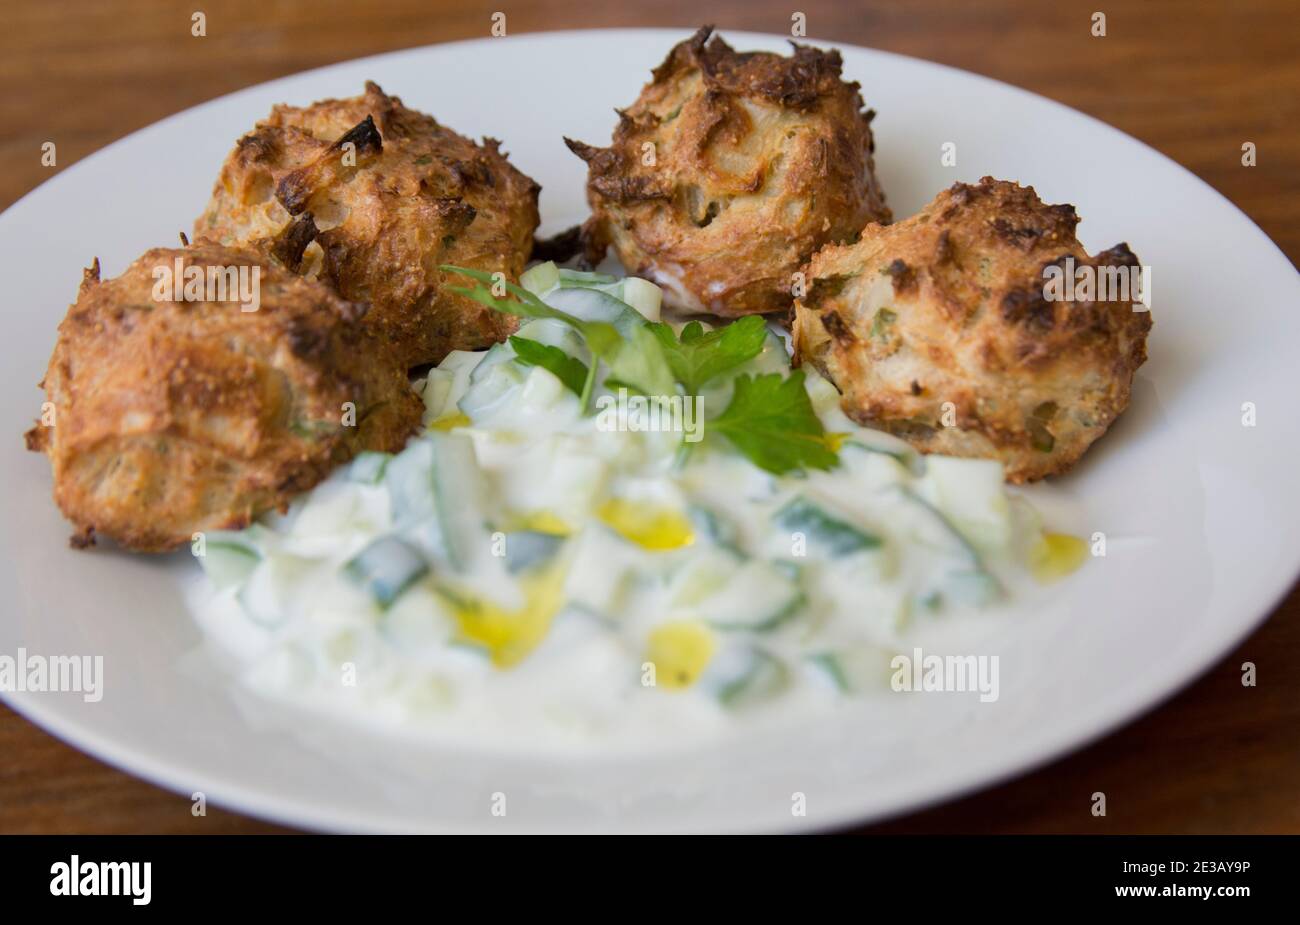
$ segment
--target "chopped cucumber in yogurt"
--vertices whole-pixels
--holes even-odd
[[[972,625],[1043,582],[1062,580],[1087,559],[1083,541],[1046,530],[1026,499],[1008,493],[998,462],[920,455],[898,438],[860,427],[843,415],[834,386],[811,370],[791,371],[785,338],[753,318],[733,329],[660,321],[661,292],[647,281],[539,263],[498,299],[482,271],[459,271],[471,299],[521,319],[515,339],[478,352],[453,351],[424,378],[425,428],[396,453],[362,452],[289,508],[241,532],[211,532],[195,550],[212,590],[203,626],[244,661],[242,675],[263,695],[290,698],[371,721],[484,740],[640,735],[658,747],[666,734],[716,734],[718,725],[780,708],[815,710],[829,697],[869,697],[888,688],[888,654],[910,644],[911,634]],[[638,394],[652,382],[662,409],[697,401],[705,441],[689,444],[669,413],[657,429],[633,429],[629,413],[602,415],[598,409]]]

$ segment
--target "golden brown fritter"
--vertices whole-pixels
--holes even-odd
[[[628,272],[644,275],[665,287],[667,302],[681,309],[730,317],[789,310],[795,274],[822,244],[852,241],[867,222],[891,219],[874,172],[871,112],[864,112],[858,84],[842,81],[840,54],[795,44],[790,58],[767,52],[737,53],[706,26],[673,49],[632,106],[622,112],[610,148],[599,149],[566,138],[569,147],[589,165],[588,198],[593,213],[584,227],[588,261],[598,262],[611,244]]]
[[[1023,482],[1066,471],[1127,406],[1134,372],[1146,359],[1145,341],[1152,322],[1149,312],[1134,309],[1132,301],[1048,300],[1044,268],[1073,259],[1075,267],[1130,268],[1139,262],[1125,243],[1090,258],[1074,236],[1078,218],[1072,205],[1044,205],[1031,188],[986,177],[976,185],[957,183],[913,217],[890,226],[869,225],[856,245],[825,247],[810,262],[808,292],[796,305],[794,335],[797,359],[815,364],[840,389],[844,411],[859,423],[899,434],[923,452],[1001,459],[1011,482]]]
[[[407,367],[438,362],[452,349],[480,349],[505,338],[516,326],[515,321],[444,289],[448,278],[437,266],[451,264],[506,274],[512,281],[525,269],[538,221],[538,185],[510,164],[493,138],[479,146],[367,82],[364,96],[322,101],[304,108],[279,105],[238,143],[225,162],[206,211],[195,223],[195,236],[246,247],[260,240],[282,240],[287,253],[306,240],[298,270],[330,282],[345,299],[371,304],[367,321],[389,337],[398,356]]]
[[[62,323],[46,376],[47,413],[26,436],[28,449],[45,452],[52,462],[55,501],[77,528],[73,545],[87,545],[98,532],[135,551],[162,551],[189,542],[194,531],[244,527],[262,511],[283,507],[292,496],[310,488],[361,448],[397,452],[421,420],[422,403],[409,384],[405,370],[361,319],[366,306],[344,301],[323,284],[294,275],[253,252],[205,244],[186,249],[150,249],[116,279],[100,280],[98,262],[85,273],[78,297]],[[165,301],[166,279],[157,268],[174,270],[179,259],[183,276],[190,268],[245,268],[246,280],[259,282],[260,305],[248,312],[231,286],[226,301]]]

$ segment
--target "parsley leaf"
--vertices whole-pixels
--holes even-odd
[[[722,434],[742,453],[760,468],[777,475],[804,468],[829,469],[837,464],[838,459],[813,408],[804,386],[804,372],[797,369],[784,379],[778,372],[755,376],[743,374],[736,378],[731,402],[722,414],[707,423],[706,427]]]
[[[575,328],[588,340],[588,346],[598,353],[597,344],[610,347],[611,339],[619,339],[618,331],[611,325],[603,322],[589,322],[552,307],[524,288],[504,280],[500,281],[508,293],[519,301],[512,301],[495,297],[490,289],[499,282],[495,275],[485,271],[448,265],[440,265],[442,270],[467,276],[481,284],[473,287],[448,287],[449,291],[462,295],[498,312],[531,319],[546,318],[559,320]]]
[[[468,276],[482,284],[472,287],[447,287],[451,291],[472,299],[496,311],[531,319],[544,318],[559,320],[569,325],[581,334],[593,356],[605,362],[609,368],[609,385],[620,385],[651,396],[676,394],[675,382],[657,339],[651,335],[644,323],[632,327],[626,340],[611,323],[584,320],[552,307],[527,290],[505,281],[504,288],[519,301],[496,298],[488,288],[497,282],[492,273],[443,264],[439,269]],[[580,397],[585,411],[594,385],[596,364],[592,363]]]
[[[669,325],[661,323],[650,324],[649,328],[659,342],[672,373],[690,395],[698,395],[703,386],[718,376],[747,362],[761,352],[766,339],[766,323],[759,316],[749,316],[721,328],[706,333],[699,322],[693,320],[683,328],[679,337]]]
[[[624,387],[651,397],[664,397],[678,395],[672,371],[656,338],[645,323],[630,330],[627,340],[622,341],[616,350],[604,357],[609,367],[609,372],[605,383],[608,388]]]
[[[563,384],[577,395],[582,396],[589,369],[586,364],[575,358],[570,356],[558,347],[537,342],[525,337],[511,336],[509,340],[518,360],[525,365],[542,367],[557,376]]]

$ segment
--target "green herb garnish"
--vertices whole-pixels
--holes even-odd
[[[556,348],[516,337],[510,339],[521,362],[550,369],[569,388],[578,393],[583,411],[588,410],[600,361],[607,365],[606,387],[625,387],[653,398],[676,396],[679,384],[688,396],[697,396],[704,385],[751,360],[761,352],[766,338],[766,323],[759,317],[748,317],[708,333],[699,322],[689,323],[678,336],[669,325],[640,321],[623,332],[608,322],[586,321],[550,306],[535,294],[486,271],[443,265],[439,269],[469,277],[479,285],[448,288],[493,310],[523,318],[559,320],[580,333],[593,357],[589,367]],[[778,373],[736,376],[731,402],[719,416],[706,422],[755,464],[769,472],[781,474],[806,468],[829,469],[838,463],[836,440],[826,434],[804,386],[804,372],[795,370],[787,378]],[[488,287],[502,285],[513,299],[497,298]],[[683,463],[692,445],[684,442],[678,463]]]
[[[707,423],[707,428],[719,432],[758,467],[778,475],[804,468],[829,469],[836,465],[838,460],[804,386],[804,372],[796,369],[786,379],[777,373],[754,376],[743,374],[736,378],[731,402],[722,414]]]
[[[632,340],[626,340],[612,324],[580,319],[552,307],[524,288],[508,282],[503,283],[507,292],[520,301],[512,301],[496,298],[487,287],[498,283],[491,273],[443,264],[441,269],[468,276],[484,285],[472,287],[449,287],[451,291],[461,294],[497,311],[527,318],[547,318],[561,321],[575,329],[584,339],[593,356],[606,362],[613,383],[651,395],[675,393],[673,378],[656,340],[642,324],[632,330]],[[589,367],[580,398],[583,410],[587,409],[595,381],[597,363]]]
[[[749,316],[721,328],[706,333],[699,321],[692,321],[677,335],[669,325],[661,323],[648,324],[649,329],[657,339],[673,375],[689,395],[698,395],[705,384],[722,374],[742,365],[761,353],[767,334],[765,321],[759,316]]]
[[[589,370],[586,364],[575,358],[570,356],[558,347],[537,342],[524,337],[512,336],[508,339],[518,360],[525,365],[541,367],[553,373],[561,382],[578,396],[582,395]]]
[[[606,385],[611,388],[625,387],[651,397],[670,396],[678,394],[673,373],[657,339],[646,324],[639,324],[629,331],[627,340],[622,341],[616,351],[603,357],[609,366]]]

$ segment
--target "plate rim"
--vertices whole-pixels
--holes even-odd
[[[1058,730],[1025,746],[971,763],[960,781],[934,788],[926,795],[903,796],[887,809],[863,809],[866,800],[846,798],[816,818],[753,815],[752,822],[735,826],[675,826],[664,831],[803,832],[856,827],[921,811],[1029,774],[1084,749],[1173,699],[1207,674],[1275,614],[1300,580],[1300,553],[1296,553],[1288,580],[1262,596],[1268,606],[1183,654],[1176,665],[1140,687],[1092,706],[1064,732]],[[143,748],[120,744],[74,716],[61,715],[56,700],[44,701],[30,693],[0,691],[0,699],[19,715],[67,745],[133,777],[182,796],[201,789],[215,805],[265,821],[314,831],[403,832],[358,813],[239,783],[228,784],[201,768],[188,769],[184,761],[155,757]],[[802,37],[802,44],[842,49],[942,70],[961,80],[981,82],[1062,111],[1155,157],[1162,171],[1174,167],[1237,214],[1253,232],[1252,248],[1263,242],[1294,271],[1295,263],[1241,208],[1197,174],[1155,148],[1092,115],[1013,84],[947,64],[890,51],[815,37]],[[170,114],[109,143],[56,173],[9,205],[0,216],[0,221],[40,191],[142,134],[166,127],[171,121],[243,94],[250,94],[341,67],[429,54],[439,49],[472,44],[503,43],[503,39],[482,37],[403,48],[334,62],[240,88]],[[661,36],[667,41],[683,38],[694,27],[656,27],[546,30],[507,35],[504,43],[536,42],[563,37]],[[791,41],[787,35],[739,30],[717,30],[740,41]],[[423,830],[452,833],[482,832],[481,826],[446,824]],[[516,831],[556,831],[555,826],[533,827],[526,822],[510,826]],[[580,825],[575,831],[605,831]]]

